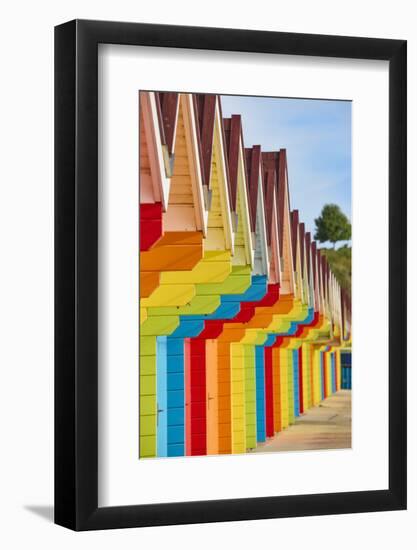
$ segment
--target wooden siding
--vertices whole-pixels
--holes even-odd
[[[147,92],[147,109],[140,113],[140,347],[140,420],[139,425],[140,457],[244,453],[291,425],[297,416],[341,387],[340,349],[350,344],[350,306],[348,298],[340,289],[327,263],[296,214],[291,215],[286,150],[262,153],[259,146],[244,151],[241,118],[234,115],[229,122],[222,122],[220,100],[217,96],[175,94],[159,97],[161,133],[154,128],[153,95]]]
[[[190,164],[190,157],[193,153],[191,144],[187,142],[184,121],[184,108],[180,103],[176,135],[174,155],[175,159],[168,200],[168,206],[167,210],[164,214],[164,225],[165,231],[177,231],[181,230],[190,231],[197,231],[195,196],[193,194]]]

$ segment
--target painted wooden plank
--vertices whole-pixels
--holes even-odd
[[[339,349],[337,353],[337,390],[340,390],[341,388],[341,350]]]
[[[255,348],[253,345],[241,344],[241,348],[244,356],[245,380],[245,409],[246,431],[246,449],[252,449],[256,447],[256,383],[255,360]]]
[[[140,326],[141,335],[146,336],[159,336],[171,334],[175,330],[179,323],[179,320],[177,316],[164,316],[166,317],[147,318],[145,323]]]
[[[207,454],[219,454],[219,390],[218,367],[217,363],[218,359],[217,348],[217,340],[206,340],[206,387],[207,395],[206,397],[207,409],[206,413],[207,417]]]
[[[172,315],[185,316],[204,315],[213,313],[219,309],[221,305],[220,297],[208,295],[200,296],[195,295],[192,299],[190,303],[188,303],[183,306],[172,306],[149,308],[148,313],[148,317],[163,316],[174,316]]]
[[[178,271],[169,269],[161,273],[161,285],[164,284],[197,284],[220,283],[226,279],[231,273],[231,264],[229,259],[222,261],[205,261],[203,260],[198,262],[193,268],[187,271]]]
[[[189,318],[186,316],[181,316],[180,321],[178,326],[172,334],[173,337],[192,338],[197,337],[201,332],[204,327],[204,321],[197,319],[196,321],[193,317]]]
[[[271,437],[275,434],[274,426],[274,408],[273,385],[273,362],[272,353],[273,351],[271,346],[267,346],[269,347],[265,347],[264,355],[265,375],[265,400],[266,422],[266,436]]]
[[[192,448],[191,441],[191,372],[191,352],[190,339],[184,339],[184,372],[185,394],[185,454],[190,457]]]
[[[153,307],[170,306],[183,306],[191,301],[195,294],[195,285],[191,284],[175,284],[171,285],[159,285],[149,297],[141,299],[141,307],[145,307],[149,308]]]
[[[295,420],[294,413],[294,399],[293,376],[293,350],[289,349],[286,349],[287,359],[287,373],[288,395],[288,423],[293,424]]]
[[[301,415],[305,412],[304,394],[305,388],[305,383],[303,367],[303,362],[302,351],[300,347],[298,350],[294,350],[295,354],[297,357],[298,361],[299,383],[299,409]]]
[[[184,359],[184,338],[169,336],[167,338],[167,456],[183,456],[185,453],[185,384]]]
[[[303,405],[305,410],[309,409],[313,403],[313,399],[312,395],[313,391],[312,370],[311,345],[307,342],[302,344],[301,348],[303,367],[303,374],[304,386],[303,397],[304,401]]]
[[[156,378],[156,337],[141,335],[139,374],[139,397],[140,401],[139,422],[139,452],[140,458],[152,457],[156,457],[156,425],[157,421]]]
[[[329,391],[329,395],[331,395],[334,391],[334,368],[333,357],[333,353],[330,351],[328,354],[328,369]]]
[[[279,347],[275,347],[273,344],[272,349],[272,380],[273,402],[273,425],[274,433],[281,431],[281,397],[280,395],[281,391],[280,368],[280,360]]]
[[[160,282],[160,273],[151,271],[152,272],[147,272],[140,270],[140,297],[143,298],[149,297],[155,289],[159,286]]]
[[[232,420],[231,397],[231,374],[230,351],[230,344],[216,341],[217,349],[217,364],[218,372],[217,376],[218,382],[218,413],[219,423],[218,427],[219,437],[218,443],[219,449],[219,454],[232,454]]]
[[[322,393],[321,370],[321,355],[320,357],[321,352],[316,348],[313,353],[313,357],[314,379],[314,405],[317,405],[322,399]]]
[[[327,350],[324,354],[326,361],[325,366],[326,364],[326,397],[331,395],[332,393],[332,372],[331,357],[331,353]]]
[[[256,380],[256,416],[257,420],[256,427],[256,436],[258,442],[264,442],[266,439],[265,410],[265,387],[264,352],[264,347],[258,345],[255,349]]]
[[[220,283],[203,283],[199,285],[196,290],[197,295],[216,294],[224,295],[233,294],[240,294],[245,292],[251,283],[251,269],[247,266],[238,266],[232,265],[232,271],[229,277]]]
[[[140,260],[140,269],[144,271],[161,271],[191,270],[203,256],[202,243],[192,244],[164,244],[160,242],[165,238],[162,238],[153,248],[141,253]]]
[[[162,203],[155,203],[151,204],[140,204],[140,219],[139,232],[140,242],[140,251],[145,251],[150,249],[162,236]]]
[[[167,450],[168,437],[167,430],[167,415],[168,411],[167,394],[167,340],[166,336],[161,336],[156,338],[157,342],[156,378],[157,386],[157,457],[165,457],[168,455]]]
[[[239,301],[244,302],[250,302],[259,301],[263,299],[267,291],[267,280],[266,276],[262,275],[256,275],[251,277],[250,285],[242,294],[239,298]],[[224,301],[236,301],[234,295],[224,295]]]
[[[232,454],[246,452],[246,422],[245,399],[245,375],[244,358],[241,352],[239,344],[233,342],[230,347],[231,353],[231,405],[232,427]]]
[[[280,377],[281,385],[280,383],[281,411],[281,420],[282,430],[289,426],[289,414],[288,391],[288,350],[280,348]]]
[[[194,455],[203,455],[207,453],[206,428],[206,369],[205,340],[197,338],[188,339],[189,345],[189,358],[188,378],[185,383],[189,385],[189,400],[186,405],[189,410],[189,414],[186,413],[186,420],[189,424],[186,429],[186,435],[189,439],[186,446],[187,454]]]
[[[299,385],[300,380],[299,371],[298,350],[293,350],[293,377],[294,399],[294,414],[297,418],[300,414],[300,383]]]

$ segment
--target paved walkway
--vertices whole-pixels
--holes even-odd
[[[351,390],[340,390],[296,419],[295,423],[264,443],[260,443],[252,452],[269,452],[350,448],[351,444]]]

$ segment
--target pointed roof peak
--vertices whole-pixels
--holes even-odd
[[[251,148],[245,148],[245,164],[249,195],[250,218],[251,224],[251,231],[256,232],[256,221],[258,201],[259,177],[260,171],[262,170],[261,153],[261,145],[255,145]],[[264,195],[264,203],[265,201],[264,187],[261,183],[261,191]]]
[[[199,146],[199,152],[202,169],[202,175],[203,185],[209,187],[209,183],[211,170],[211,164],[213,148],[214,128],[215,118],[216,100],[217,96],[213,94],[193,94],[193,99],[195,114],[197,135]]]
[[[233,115],[229,118],[223,118],[223,124],[225,140],[226,152],[229,174],[230,184],[231,206],[232,211],[236,213],[237,205],[237,188],[238,178],[239,150],[241,142],[244,150],[243,140],[243,136],[241,119],[241,115]]]
[[[291,211],[291,216],[294,221],[298,226],[299,222],[299,211],[296,209],[295,209]]]
[[[300,222],[299,225],[299,234],[301,249],[301,266],[302,272],[304,272],[305,256],[306,251],[305,250],[305,226],[304,222]]]
[[[298,210],[294,210],[290,212],[291,222],[292,250],[293,248],[293,265],[295,271],[297,268],[297,248],[299,237],[299,214]]]
[[[174,144],[174,139],[177,117],[179,106],[179,94],[172,92],[155,92],[156,106],[159,124],[160,135],[162,144],[167,146],[168,152],[171,156],[173,152]]]
[[[311,265],[311,233],[306,231],[305,236],[306,253],[307,271],[307,277],[308,281],[310,281],[311,275],[310,271]]]
[[[274,201],[274,194],[276,193],[277,183],[277,161],[278,157],[276,152],[261,152],[263,175],[263,188],[265,200],[265,213],[267,228],[267,241],[269,246],[271,244]]]

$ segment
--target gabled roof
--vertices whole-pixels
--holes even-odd
[[[229,250],[234,254],[234,237],[229,192],[228,182],[227,159],[225,154],[223,136],[220,117],[216,108],[214,134],[211,158],[211,166],[208,199],[207,235],[206,250]]]
[[[237,211],[237,191],[238,181],[239,151],[241,145],[244,152],[243,136],[241,120],[241,115],[232,115],[231,118],[223,118],[223,127],[225,139],[226,150],[228,165],[230,189],[230,201],[232,213]],[[245,154],[244,156],[244,163],[246,163]]]
[[[273,197],[277,190],[278,159],[278,152],[262,152],[261,154],[263,171],[264,183],[265,211],[267,228],[268,245],[271,245],[271,229],[272,225],[273,203],[274,205]],[[280,250],[282,250],[282,227],[280,225],[279,211],[277,216],[278,220],[278,229]],[[277,204],[278,202],[278,195],[277,197]]]
[[[270,241],[273,229],[272,224],[267,228],[266,217],[266,199],[264,191],[261,152],[261,148],[258,144],[250,148],[245,148],[245,170],[248,189],[248,193],[250,216],[250,228],[254,238],[253,243],[254,249],[258,248],[261,255],[263,272],[267,273],[272,276],[271,269],[271,259],[268,252],[268,233]],[[275,263],[278,263],[273,259],[275,270],[279,272]],[[255,249],[255,259],[256,259],[257,253]]]
[[[311,244],[312,263],[313,265],[313,274],[314,282],[316,281],[317,267],[317,245],[315,241],[314,240]]]
[[[235,236],[236,236],[235,247],[239,246],[238,241],[243,238],[245,252],[246,256],[246,261],[252,265],[254,260],[253,249],[252,222],[251,217],[250,196],[247,175],[246,160],[241,119],[240,115],[232,115],[232,118],[223,118],[223,126],[230,187],[230,206],[233,216]],[[240,231],[242,233],[239,238]]]
[[[193,100],[196,117],[197,134],[199,143],[199,148],[202,170],[202,178],[203,184],[209,188],[211,167],[215,119],[216,95],[212,94],[193,94]]]
[[[157,98],[157,94],[153,92],[141,92],[139,93],[140,115],[139,119],[140,129],[140,199],[141,203],[161,203],[164,210],[167,206],[170,187],[170,178],[172,174],[172,161],[173,155],[169,155],[163,124],[160,100]],[[176,127],[177,118],[174,123]]]
[[[176,126],[179,104],[179,93],[163,92],[155,92],[156,105],[157,111],[162,144],[167,146],[169,154],[172,155],[174,148],[174,141]]]
[[[342,334],[345,339],[349,339],[350,335],[348,331],[348,326],[351,322],[351,301],[345,289],[341,288],[340,290],[341,302],[341,319],[343,330]]]
[[[324,303],[324,284],[323,267],[322,256],[320,251],[317,247],[316,253],[317,261],[318,284],[318,288],[320,304],[320,309],[322,310]]]
[[[252,232],[256,232],[257,201],[258,203],[259,172],[262,171],[262,164],[261,149],[260,145],[256,145],[251,148],[245,148],[246,169],[249,192],[251,226]],[[266,205],[265,196],[265,190],[264,186],[261,186],[261,190],[264,196],[264,202]],[[267,232],[270,232],[270,228],[267,227]]]
[[[288,205],[288,209],[291,210],[289,192],[288,186],[287,169],[287,162],[286,149],[282,149],[279,151],[278,168],[278,200],[280,232],[280,239],[284,238],[283,237],[283,228],[285,212],[285,195],[287,195]],[[280,246],[282,247],[282,242],[280,242]]]
[[[274,216],[276,217],[278,238],[277,248],[281,258],[285,259],[281,267],[281,280],[283,293],[293,293],[295,289],[294,270],[294,254],[292,238],[291,219],[290,220],[288,187],[286,173],[286,157],[285,150],[262,153],[266,200],[266,214],[268,226],[271,222],[272,218],[272,210],[274,202],[274,196],[277,210]]]
[[[206,233],[206,206],[203,191],[201,167],[199,160],[199,146],[196,127],[196,121],[191,94],[179,94],[179,105],[175,132],[174,151],[172,157],[172,172],[167,204],[163,216],[164,226],[167,231],[189,231],[200,230]]]
[[[265,189],[264,194],[266,201],[265,216],[266,214],[266,221],[268,229],[267,237],[269,246],[271,243],[272,231],[271,233],[273,214],[274,197],[276,190],[276,177],[275,173],[271,171],[267,171],[266,174],[264,171],[264,178],[265,183],[264,188]]]
[[[328,273],[329,273],[328,269],[329,267],[326,259],[324,255],[321,258],[322,271],[323,283],[323,296],[326,300],[328,297]]]
[[[294,271],[299,270],[304,281],[308,283],[321,310],[324,305],[350,319],[350,298],[348,293],[342,292],[324,255],[300,221],[298,211],[291,212],[286,149],[262,153],[260,145],[245,149],[240,114],[223,119],[220,96],[213,94],[185,94],[173,92],[141,92],[140,97],[140,179],[141,205],[148,205],[151,210],[156,203],[163,213],[164,231],[201,231],[207,239],[210,218],[211,238],[214,244],[214,235],[223,231],[224,245],[236,259],[244,247],[245,255],[250,248],[253,256],[247,254],[246,261],[254,266],[254,249],[259,250],[257,220],[262,221],[262,245],[266,252],[265,256],[270,262],[274,253],[278,259],[276,265],[277,279],[282,285],[283,294],[295,292],[298,287],[294,280]],[[273,269],[266,270],[274,278]]]
[[[310,232],[306,232],[308,233],[305,233],[306,255],[307,267],[307,281],[308,279],[310,285],[314,284],[311,280],[310,265],[311,267],[311,244],[312,246],[311,240],[311,236]]]
[[[288,189],[287,164],[286,149],[281,149],[276,152],[268,152],[262,153],[263,166],[265,174],[265,180],[270,182],[274,179],[277,190],[278,218],[278,227],[280,251],[283,247],[283,237],[285,213],[285,198],[287,195],[288,204],[288,208],[290,208],[290,202]],[[271,172],[275,173],[273,177],[269,174]]]
[[[315,241],[313,241],[311,246],[313,269],[313,286],[315,298],[316,309],[320,311],[322,310],[321,291],[321,284],[320,277],[321,271],[319,263],[320,263],[320,254]]]
[[[292,240],[293,260],[293,265],[295,271],[297,268],[297,249],[299,238],[298,232],[299,230],[299,215],[298,210],[294,210],[290,212],[291,218],[291,236]]]
[[[303,275],[304,273],[304,265],[306,260],[305,256],[306,252],[305,241],[305,225],[303,221],[299,225],[299,236],[300,240],[301,256],[301,268]]]

